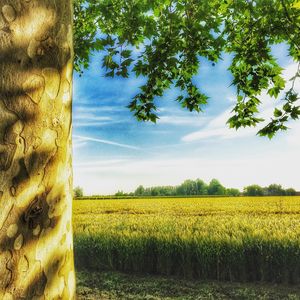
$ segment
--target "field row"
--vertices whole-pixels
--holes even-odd
[[[74,213],[75,247],[76,263],[79,268],[84,266],[96,270],[117,270],[129,272],[136,272],[175,275],[190,278],[215,279],[220,280],[298,282],[300,278],[300,197],[280,197],[252,198],[226,198],[210,199],[206,198],[170,199],[109,200],[97,201],[75,201]]]

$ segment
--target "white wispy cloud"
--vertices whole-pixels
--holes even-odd
[[[160,124],[175,125],[181,125],[196,126],[200,126],[204,124],[207,120],[207,118],[203,116],[199,115],[177,116],[179,115],[168,115],[164,116],[160,116],[158,121],[156,122]],[[188,112],[185,113],[188,114]]]
[[[127,159],[107,159],[103,160],[97,160],[89,161],[74,163],[73,166],[81,170],[103,170],[104,167],[111,167],[125,162],[129,160]]]
[[[85,106],[80,105],[75,107],[74,109],[74,113],[94,113],[109,112],[113,112],[117,111],[118,112],[126,110],[129,110],[124,106],[115,106],[117,105],[111,106],[105,105],[101,105],[101,100],[99,100],[99,106],[93,106],[89,105]]]
[[[74,150],[87,146],[88,143],[85,141],[79,141],[73,140],[73,146],[72,144],[73,149],[76,149]]]
[[[225,127],[221,128],[207,128],[204,130],[194,132],[184,136],[181,141],[188,142],[192,142],[210,138],[229,139],[234,139],[246,137],[255,136],[257,131],[257,128],[252,127],[248,128],[243,128],[237,131],[233,129],[229,129],[228,127]]]
[[[111,125],[115,123],[119,123],[119,121],[114,121],[116,122],[74,122],[74,123],[73,127],[75,128],[86,127],[103,127],[101,126]]]
[[[79,114],[75,114],[73,118],[74,121],[79,120],[97,121],[108,121],[112,120],[112,117],[108,116],[98,116],[94,114],[90,113],[81,113]]]
[[[190,133],[182,137],[182,142],[192,142],[211,138],[228,139],[239,138],[249,136],[254,136],[257,130],[252,128],[244,128],[238,131],[231,129],[226,124],[227,120],[230,118],[232,107],[231,107],[225,111],[214,118],[211,119],[205,127],[200,130]]]
[[[85,136],[77,135],[73,135],[73,137],[74,137],[81,140],[86,141],[90,141],[105,144],[116,146],[118,147],[131,149],[136,150],[141,150],[141,148],[134,146],[126,144],[115,142],[113,141],[96,138]]]
[[[103,112],[96,112],[92,110],[88,109],[82,109],[79,111],[75,111],[73,115],[73,126],[77,128],[80,127],[99,127],[107,125],[112,125],[118,123],[125,122],[119,117],[115,115],[117,114],[105,115],[98,115]]]

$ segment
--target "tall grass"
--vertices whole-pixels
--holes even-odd
[[[221,198],[211,199],[207,198],[114,200],[92,201],[87,200],[74,202],[75,253],[77,267],[95,270],[114,270],[171,275],[193,278],[240,281],[267,281],[297,283],[300,279],[300,197],[274,197],[256,198],[244,197],[242,198]]]

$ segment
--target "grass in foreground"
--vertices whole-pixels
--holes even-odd
[[[75,256],[77,267],[92,270],[116,270],[130,272],[149,273],[167,275],[175,275],[179,277],[248,282],[253,281],[264,281],[297,283],[300,279],[300,197],[243,197],[237,198],[136,199],[130,200],[74,201]]]
[[[215,299],[219,300],[226,299],[250,300],[257,299],[283,300],[288,299],[292,300],[300,299],[300,287],[283,285],[265,284],[248,284],[193,281],[182,280],[153,276],[140,276],[128,275],[115,272],[102,272],[100,273],[83,271],[77,273],[77,288],[78,300],[90,300],[95,299],[110,300],[155,300],[162,299],[169,300],[173,299],[180,300]]]

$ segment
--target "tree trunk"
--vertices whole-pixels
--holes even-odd
[[[72,228],[71,224],[72,206],[71,135],[71,99],[72,77],[72,0],[0,0],[0,299],[75,299],[75,282],[73,256]]]

